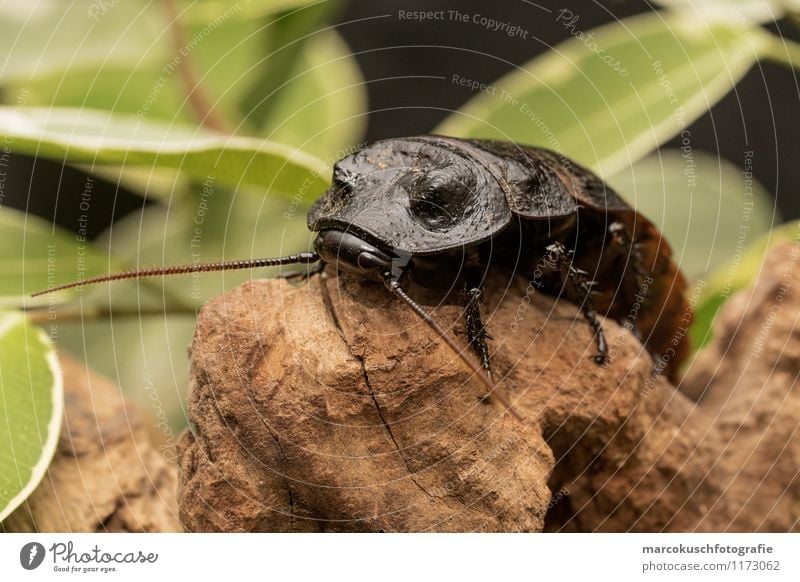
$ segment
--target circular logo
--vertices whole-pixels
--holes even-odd
[[[20,562],[23,568],[27,570],[32,570],[40,566],[44,559],[46,554],[44,546],[37,542],[30,542],[23,546],[20,552]]]

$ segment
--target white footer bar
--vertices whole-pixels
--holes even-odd
[[[0,570],[3,580],[72,580],[85,579],[117,581],[183,580],[185,575],[202,576],[202,580],[243,581],[255,577],[259,580],[306,580],[383,582],[397,580],[424,580],[490,581],[516,578],[539,581],[548,579],[673,580],[800,580],[800,534],[151,534],[0,534]]]

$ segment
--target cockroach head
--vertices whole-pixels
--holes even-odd
[[[388,140],[374,143],[339,161],[334,166],[332,186],[314,203],[308,215],[308,226],[314,233],[331,229],[355,233],[377,243],[381,249],[395,249],[414,256],[432,255],[487,240],[508,225],[511,214],[501,185],[484,162],[465,149],[438,138],[424,138]]]
[[[385,273],[392,271],[393,263],[393,257],[356,235],[351,233],[335,229],[327,229],[319,232],[314,243],[315,250],[324,262],[333,264],[341,269],[373,278],[381,279]]]

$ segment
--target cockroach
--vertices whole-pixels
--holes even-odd
[[[689,349],[687,336],[676,331],[687,323],[686,283],[658,229],[590,171],[554,151],[500,141],[459,139],[434,135],[383,140],[366,145],[334,164],[332,186],[312,205],[307,218],[308,227],[316,236],[312,251],[281,257],[163,267],[99,276],[50,289],[39,294],[91,283],[143,277],[300,264],[316,264],[306,274],[318,273],[327,264],[377,280],[436,332],[508,411],[517,416],[506,397],[496,390],[493,380],[487,331],[481,319],[482,273],[487,268],[509,271],[529,278],[534,288],[578,304],[594,335],[597,351],[592,357],[598,365],[605,365],[610,355],[599,314],[618,321],[632,330],[654,357],[655,369],[674,380]],[[467,338],[480,363],[475,363],[418,303],[408,295],[404,282],[408,277],[421,286],[447,289],[455,283],[463,290]]]

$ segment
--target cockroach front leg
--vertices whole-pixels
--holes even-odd
[[[592,296],[594,287],[596,283],[588,278],[588,272],[573,267],[572,258],[574,251],[568,249],[560,242],[554,242],[546,248],[550,265],[561,274],[562,286],[569,286],[572,292],[580,303],[580,307],[592,330],[596,339],[597,351],[593,359],[597,364],[602,365],[608,361],[608,347],[602,326],[593,305]]]
[[[465,283],[464,289],[466,322],[466,331],[469,342],[473,349],[480,359],[482,366],[491,380],[492,374],[489,350],[485,339],[493,339],[487,332],[481,318],[480,307],[483,297],[483,290],[479,287]]]

